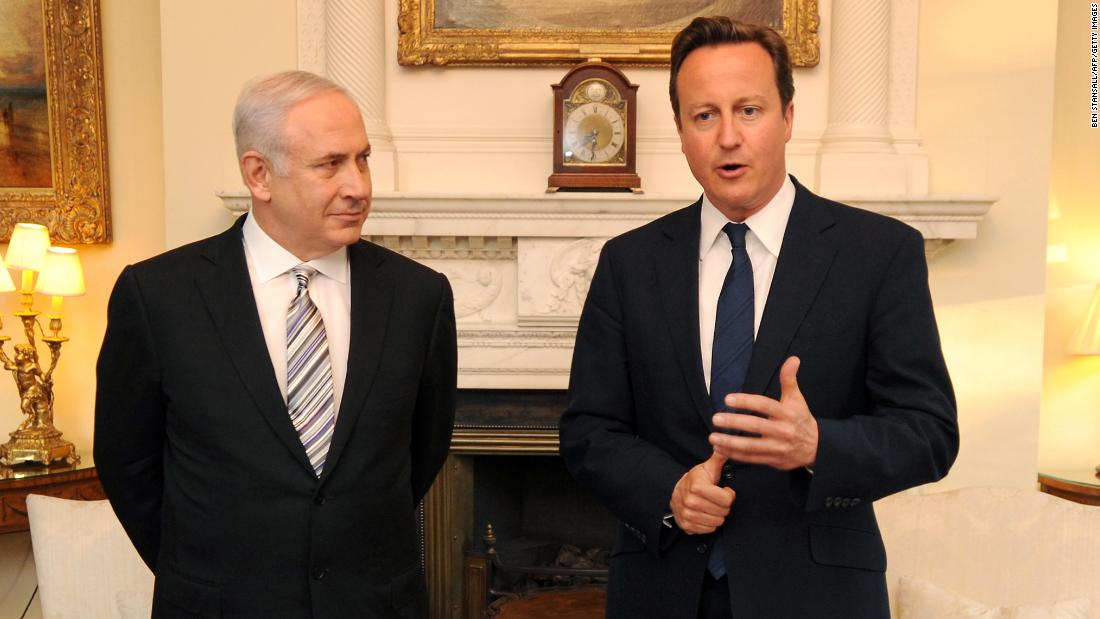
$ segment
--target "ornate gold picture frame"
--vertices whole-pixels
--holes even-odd
[[[530,66],[568,66],[595,57],[614,64],[640,66],[668,66],[670,44],[676,32],[694,16],[725,14],[772,26],[783,34],[790,48],[793,65],[803,67],[816,66],[820,57],[818,0],[584,0],[558,0],[552,3],[532,0],[498,0],[490,5],[476,0],[400,0],[398,62],[403,65]],[[592,27],[586,24],[613,24]]]
[[[68,244],[102,243],[111,241],[106,131],[99,0],[4,0],[0,10],[4,42],[0,42],[0,168],[0,240],[7,240],[16,221],[46,224],[54,242]]]

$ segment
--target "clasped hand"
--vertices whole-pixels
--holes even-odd
[[[726,459],[734,459],[745,463],[762,464],[783,470],[805,466],[812,467],[816,460],[818,441],[818,426],[797,384],[797,373],[800,363],[798,357],[789,357],[780,370],[781,397],[778,401],[765,396],[739,393],[726,395],[725,403],[730,409],[744,411],[740,413],[719,412],[713,416],[715,427],[748,434],[739,436],[717,432],[710,434],[709,441],[715,449],[712,456],[683,475],[674,488],[670,502],[673,515],[679,528],[689,534],[704,534],[713,532],[725,522],[736,496],[734,489],[718,485]]]
[[[689,534],[700,534],[711,533],[724,523],[736,496],[733,489],[717,485],[727,458],[716,451],[709,459],[694,467],[684,474],[674,487],[670,503],[674,518],[679,528]]]
[[[719,412],[714,415],[713,422],[717,428],[748,434],[737,435],[715,432],[710,434],[709,441],[716,451],[727,458],[747,463],[767,465],[780,470],[788,470],[800,467],[812,467],[816,460],[818,444],[818,426],[797,384],[797,373],[800,363],[799,357],[789,357],[780,369],[781,398],[777,400],[761,395],[738,393],[726,395],[725,404],[729,409],[747,412]]]

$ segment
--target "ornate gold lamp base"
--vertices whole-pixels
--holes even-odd
[[[53,427],[20,429],[10,433],[11,440],[0,446],[0,464],[7,466],[27,462],[35,462],[47,465],[57,461],[63,461],[67,464],[77,464],[80,458],[76,453],[74,444],[61,438],[62,433]]]

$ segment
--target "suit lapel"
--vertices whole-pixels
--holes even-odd
[[[352,284],[351,289],[350,343],[344,391],[332,440],[322,475],[323,482],[336,465],[363,408],[376,376],[383,353],[387,325],[393,298],[393,283],[387,276],[384,268],[385,254],[363,240],[348,248]]]
[[[243,216],[232,228],[218,237],[203,257],[209,263],[207,270],[195,278],[197,286],[222,340],[224,347],[244,386],[264,419],[281,442],[306,469],[313,471],[297,433],[292,425],[273,370],[258,313],[245,258],[241,230],[244,220]]]
[[[655,253],[657,282],[675,355],[698,413],[708,429],[713,430],[709,399],[703,374],[699,340],[698,273],[698,256],[701,200],[667,219],[663,230],[667,243]]]
[[[830,210],[823,200],[811,193],[795,181],[796,195],[755,343],[743,391],[750,393],[765,393],[784,360],[791,341],[818,293],[837,251],[836,243],[826,231],[835,223]]]

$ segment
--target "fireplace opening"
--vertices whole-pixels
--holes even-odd
[[[616,528],[616,519],[573,480],[558,457],[494,456],[473,457],[474,528],[470,548],[476,553],[495,556],[493,589],[502,592],[520,591],[547,586],[571,586],[606,583],[607,560]]]
[[[451,454],[424,503],[425,562],[433,619],[480,619],[484,617],[543,617],[523,605],[531,603],[544,611],[560,604],[587,609],[581,616],[602,617],[609,552],[618,528],[617,519],[570,476],[558,454],[557,421],[566,403],[565,391],[464,389],[459,392]]]

